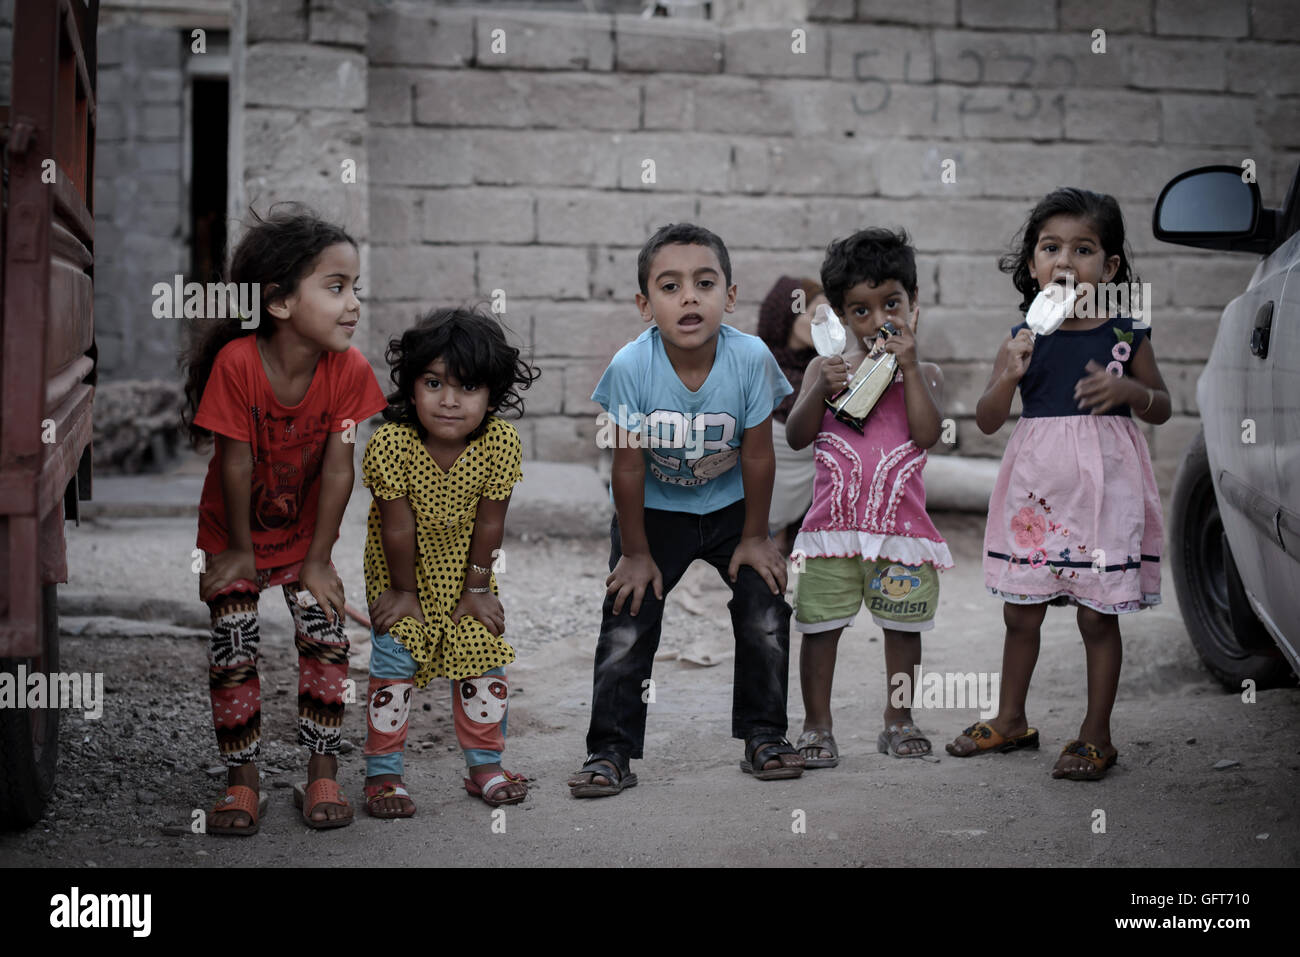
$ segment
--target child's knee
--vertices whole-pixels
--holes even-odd
[[[1036,630],[1040,627],[1045,617],[1046,604],[1024,605],[1019,605],[1008,602],[1004,604],[1004,621],[1009,630],[1020,631]]]
[[[1118,636],[1118,621],[1116,615],[1106,614],[1084,606],[1079,606],[1077,614],[1077,620],[1080,631],[1085,640],[1103,640]]]

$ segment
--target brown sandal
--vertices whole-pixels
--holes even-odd
[[[1110,755],[1103,755],[1098,748],[1090,743],[1075,739],[1066,744],[1061,751],[1061,756],[1070,755],[1082,758],[1092,766],[1087,769],[1063,770],[1053,768],[1052,777],[1056,779],[1083,780],[1099,780],[1103,778],[1110,767],[1116,764],[1118,759],[1118,751],[1113,749]]]
[[[1037,749],[1039,745],[1039,731],[1030,727],[1025,734],[1007,739],[986,722],[980,721],[964,730],[959,737],[964,736],[971,738],[977,746],[972,750],[966,751],[954,750],[955,741],[946,745],[946,750],[951,756],[963,758],[987,753],[1002,752],[1025,749]]]

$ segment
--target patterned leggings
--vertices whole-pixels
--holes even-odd
[[[212,625],[209,659],[210,692],[218,747],[225,763],[232,768],[255,760],[260,752],[260,681],[257,667],[260,638],[257,607],[261,591],[280,584],[295,625],[295,644],[299,655],[298,742],[315,754],[338,755],[342,737],[343,693],[348,667],[348,643],[340,617],[331,624],[319,606],[302,607],[298,601],[299,592],[310,599],[297,580],[301,564],[259,571],[257,582],[239,579],[208,602]]]

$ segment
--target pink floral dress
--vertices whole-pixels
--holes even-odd
[[[1074,385],[1087,374],[1086,363],[1094,359],[1114,375],[1125,375],[1134,353],[1151,331],[1127,318],[1114,318],[1091,330],[1057,332],[1037,338],[1030,365],[1019,386],[1024,409],[1006,448],[990,503],[984,546],[985,585],[993,595],[1015,604],[1072,603],[1110,614],[1133,612],[1160,602],[1160,558],[1163,547],[1163,516],[1146,440],[1125,405],[1099,415],[1081,414],[1073,397]]]

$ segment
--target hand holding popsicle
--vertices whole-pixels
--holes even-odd
[[[1076,296],[1074,284],[1063,286],[1054,283],[1041,288],[1027,312],[1025,321],[1034,337],[1038,335],[1049,335],[1055,332],[1072,312]]]
[[[825,357],[840,356],[843,352],[847,343],[847,338],[843,325],[828,304],[822,303],[817,308],[811,321],[811,333],[814,345],[818,354]]]

